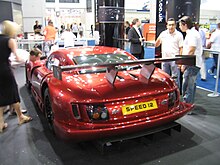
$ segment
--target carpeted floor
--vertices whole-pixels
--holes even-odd
[[[207,77],[206,81],[201,81],[200,76],[198,76],[197,82],[197,86],[211,91],[215,91],[216,83],[216,78],[214,78],[214,76],[209,74],[208,71],[209,68],[211,68],[213,61],[213,59],[211,58],[207,59],[206,60],[206,67]],[[218,86],[217,90],[220,94],[220,79],[218,82]],[[216,75],[216,71],[215,69],[214,75]]]

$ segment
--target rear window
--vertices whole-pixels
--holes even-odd
[[[89,55],[75,56],[73,59],[77,66],[78,65],[88,65],[93,64],[114,63],[118,63],[123,62],[128,60],[132,60],[132,58],[124,54],[97,54],[95,55]],[[82,74],[89,73],[94,73],[105,72],[106,70],[106,68],[94,68],[94,67],[91,69],[83,69],[79,72]],[[129,67],[124,66],[119,68],[117,69],[119,70],[124,70]]]
[[[131,60],[132,59],[128,56],[123,54],[100,54],[96,55],[92,55],[78,56],[74,57],[74,62],[78,65],[88,64],[92,64],[97,63],[97,64],[106,63],[117,63],[122,62],[127,60]]]

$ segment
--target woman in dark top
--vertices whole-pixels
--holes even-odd
[[[125,39],[129,38],[128,37],[128,33],[131,27],[129,22],[127,20],[125,23]]]
[[[14,22],[8,21],[3,21],[1,24],[2,30],[1,28],[2,34],[0,34],[0,51],[1,49],[0,56],[0,75],[1,79],[0,84],[0,132],[1,132],[7,127],[7,123],[4,123],[3,112],[5,106],[9,105],[13,108],[14,108],[17,114],[19,125],[28,122],[32,120],[32,118],[24,115],[22,114],[20,106],[20,99],[18,91],[18,87],[15,78],[11,69],[10,60],[9,62],[9,57],[12,52],[16,57],[16,61],[21,61],[20,57],[16,54],[17,44],[16,45],[16,40],[12,38],[16,35],[16,30],[18,26]]]

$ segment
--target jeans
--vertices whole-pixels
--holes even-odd
[[[202,60],[200,72],[201,78],[202,79],[206,80],[207,75],[206,74],[206,70],[205,57],[203,53],[202,58]]]
[[[212,72],[213,74],[216,68],[217,71],[218,58],[218,54],[213,54],[213,64],[211,68],[210,69]],[[219,67],[220,67],[220,66],[219,65]],[[220,74],[219,73],[219,75],[220,75]]]
[[[54,43],[54,41],[50,40],[46,41],[44,43],[44,49],[43,50],[46,56],[49,56],[51,48]]]
[[[184,102],[189,103],[194,103],[195,94],[196,90],[196,81],[198,73],[200,69],[200,68],[193,66],[187,66],[187,67],[183,74],[182,91],[183,98]]]
[[[171,61],[173,62],[163,62],[162,65],[162,70],[168,74],[171,75],[171,76],[175,81],[179,88],[180,88],[180,71],[178,67],[175,62],[176,61]]]

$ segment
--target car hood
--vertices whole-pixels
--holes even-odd
[[[158,93],[165,92],[163,91],[169,90],[174,87],[174,84],[167,74],[166,74],[159,69],[156,69],[149,81],[144,78],[139,76],[140,70],[132,71],[128,71],[130,72],[125,71],[119,72],[114,84],[109,83],[105,76],[105,73],[87,74],[76,75],[66,76],[66,81],[68,88],[71,88],[71,91],[78,92],[80,92],[85,100],[87,96],[90,100],[93,99],[97,100],[100,99],[100,101],[104,99],[108,100],[126,98],[131,97],[131,96],[135,98],[153,94]]]

